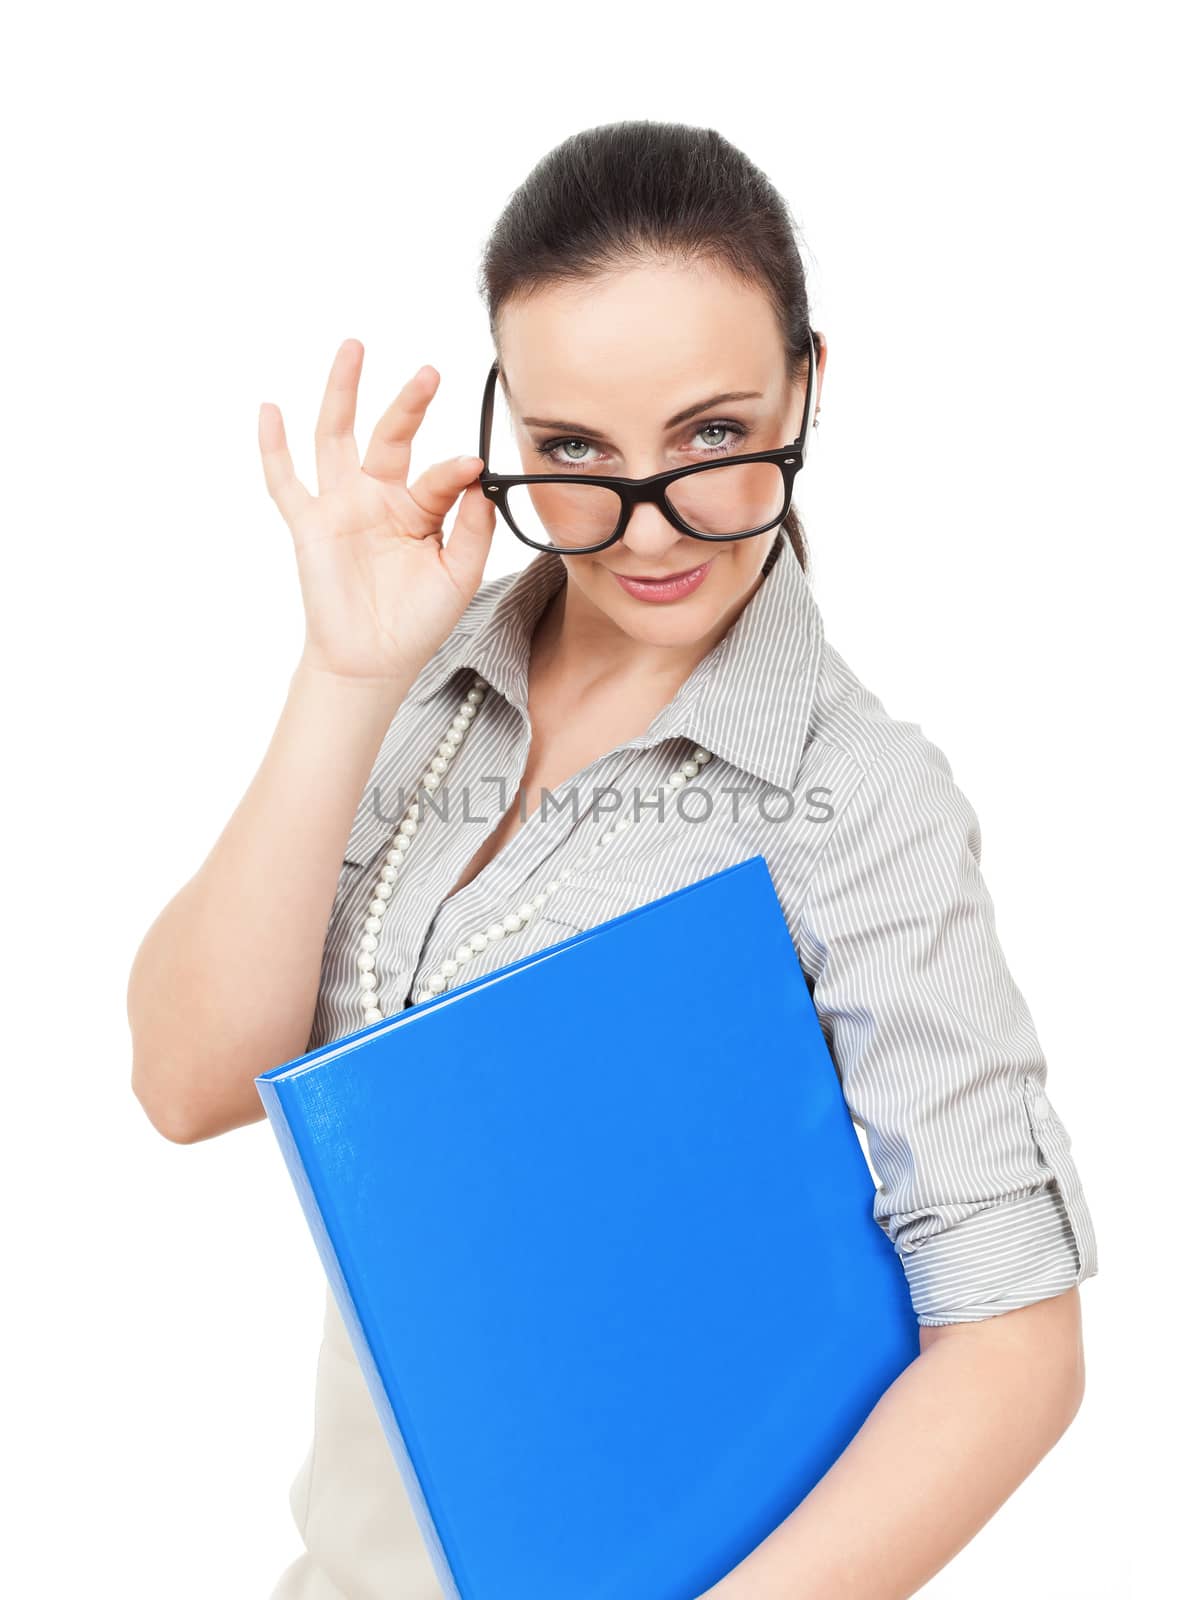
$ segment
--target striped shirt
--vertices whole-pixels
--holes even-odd
[[[531,747],[527,678],[531,633],[567,573],[561,556],[540,553],[524,570],[483,582],[453,632],[419,673],[385,736],[351,830],[328,927],[310,1050],[363,1026],[357,960],[363,918],[392,836],[475,673],[489,686],[432,806],[428,804],[384,918],[375,957],[384,1014],[400,1010],[462,945],[526,903],[565,866],[573,870],[537,913],[472,956],[462,975],[471,979],[758,853],[765,857],[876,1187],[874,1214],[900,1256],[918,1321],[928,1326],[982,1319],[1058,1294],[1097,1273],[1096,1238],[1065,1127],[1047,1096],[1045,1055],[997,940],[991,899],[980,872],[980,824],[943,754],[913,722],[894,720],[829,643],[805,572],[781,531],[751,600],[648,727],[559,786],[469,883],[447,895],[517,794]],[[312,1445],[289,1495],[306,1550],[281,1578],[271,1600],[437,1599],[440,1589],[328,1286]],[[678,789],[667,780],[699,745],[712,757]],[[589,845],[618,816],[639,818],[589,860]]]

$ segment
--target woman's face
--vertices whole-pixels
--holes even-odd
[[[549,288],[504,308],[499,323],[499,353],[522,472],[643,477],[676,467],[789,445],[801,429],[804,382],[788,383],[784,349],[771,304],[763,292],[713,265],[682,266],[658,262],[624,269],[587,283]],[[752,594],[778,530],[724,543],[693,539],[674,528],[654,504],[636,506],[622,540],[602,551],[564,556],[571,603],[605,616],[623,632],[647,643],[683,645],[719,631]],[[683,574],[703,565],[702,580],[653,599],[618,580]],[[822,348],[814,410],[825,360]]]

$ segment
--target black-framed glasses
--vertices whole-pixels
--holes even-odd
[[[479,455],[484,464],[478,480],[516,536],[531,547],[566,554],[587,554],[606,548],[622,538],[636,504],[651,501],[679,532],[700,540],[727,541],[757,536],[782,522],[791,506],[794,478],[804,465],[811,419],[819,337],[808,332],[809,360],[800,433],[791,444],[777,449],[726,456],[637,479],[578,473],[496,474],[487,467],[499,361],[493,362],[485,386],[481,415]]]

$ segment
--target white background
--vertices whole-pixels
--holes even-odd
[[[313,487],[311,431],[329,363],[343,337],[365,342],[360,439],[413,370],[428,360],[442,377],[417,460],[475,451],[480,389],[492,354],[474,278],[487,229],[534,161],[573,130],[630,116],[712,125],[747,152],[785,194],[804,232],[816,321],[830,345],[820,433],[802,482],[815,585],[830,639],[896,717],[914,719],[943,748],[982,821],[983,861],[1009,963],[1032,1008],[1097,1227],[1101,1273],[1082,1288],[1090,1391],[1072,1429],[966,1550],[923,1592],[942,1600],[1096,1600],[1168,1592],[1190,1568],[1194,1471],[1194,1204],[1194,798],[1197,346],[1192,59],[1169,6],[502,6],[489,10],[242,5],[26,8],[10,22],[4,68],[5,661],[9,882],[5,1092],[7,1590],[19,1595],[230,1596],[262,1600],[298,1547],[286,1493],[308,1442],[324,1286],[318,1260],[267,1122],[188,1148],[156,1135],[132,1095],[124,987],[136,946],[156,913],[205,856],[265,752],[303,635],[290,540],[262,482],[255,429],[261,400],[280,404],[299,472]],[[498,530],[488,576],[521,566],[528,552]]]

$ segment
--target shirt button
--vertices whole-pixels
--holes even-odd
[[[1047,1118],[1050,1113],[1050,1104],[1047,1097],[1043,1094],[1039,1094],[1033,1102],[1032,1107],[1033,1112],[1036,1117],[1043,1119]]]

